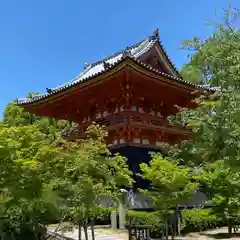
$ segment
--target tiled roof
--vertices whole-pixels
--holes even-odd
[[[55,88],[47,89],[47,93],[40,95],[35,96],[31,99],[26,98],[24,99],[18,99],[18,104],[21,105],[31,104],[32,103],[45,98],[49,96],[57,93],[61,91],[77,85],[82,82],[89,80],[111,69],[121,62],[125,59],[128,58],[149,70],[159,75],[167,77],[172,80],[183,83],[187,85],[212,91],[210,88],[199,85],[194,84],[183,80],[177,70],[172,63],[165,51],[157,35],[157,36],[152,36],[130,47],[128,47],[124,50],[119,52],[93,64],[86,66],[82,73],[75,78],[69,82],[63,85],[59,86]],[[151,66],[144,63],[139,60],[139,57],[146,53],[153,47],[156,42],[160,47],[163,53],[176,73],[177,77],[167,74],[151,67]]]
[[[88,66],[83,72],[70,82],[70,84],[74,84],[78,83],[87,78],[105,70],[104,64],[106,63],[110,65],[109,66],[113,65],[118,62],[124,57],[126,53],[130,57],[137,58],[145,53],[153,46],[156,41],[154,40],[145,39],[139,43],[133,46],[115,54],[107,58],[97,62],[93,64],[89,64]]]

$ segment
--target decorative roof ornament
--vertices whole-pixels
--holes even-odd
[[[52,89],[48,88],[46,88],[46,92],[48,93],[52,93]]]
[[[154,40],[157,39],[159,39],[159,29],[158,28],[154,31],[153,36]]]
[[[88,68],[90,64],[86,62],[84,64],[84,70]]]
[[[104,69],[109,69],[110,67],[110,63],[109,63],[105,61],[103,63]]]
[[[130,57],[131,55],[130,51],[128,50],[124,50],[122,53],[122,58]]]

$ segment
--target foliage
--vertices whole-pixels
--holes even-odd
[[[49,212],[51,208],[46,200],[44,192],[44,181],[39,174],[39,168],[37,162],[37,156],[44,146],[48,146],[48,142],[45,140],[44,136],[35,125],[32,125],[20,127],[5,127],[3,124],[0,128],[0,176],[1,180],[0,185],[0,196],[1,200],[0,213],[1,222],[0,229],[8,235],[14,235],[16,236],[26,231],[33,234],[37,234],[41,229],[41,225],[46,219],[46,215],[54,212]]]
[[[150,226],[152,231],[159,231],[163,229],[162,220],[162,216],[158,213],[160,212],[152,212],[138,211],[128,210],[127,213],[127,225],[146,225]]]
[[[230,233],[233,222],[239,215],[240,183],[239,173],[240,149],[240,126],[239,122],[240,102],[239,82],[240,84],[239,31],[228,24],[229,22],[225,20],[224,24],[219,24],[218,30],[213,37],[200,44],[199,39],[194,39],[194,44],[198,46],[196,54],[192,56],[192,61],[200,68],[204,67],[207,80],[219,86],[220,90],[212,94],[208,94],[199,97],[196,101],[199,107],[197,109],[189,110],[184,109],[172,120],[176,123],[180,124],[193,130],[193,138],[180,144],[180,146],[173,147],[169,153],[169,156],[191,167],[195,180],[199,182],[206,193],[210,195],[212,204],[216,205],[217,215],[222,217],[222,220],[228,219]],[[203,48],[208,50],[203,52]]]
[[[16,100],[12,102],[11,102],[7,105],[5,110],[4,112],[3,123],[7,125],[8,126],[25,126],[33,123],[37,120],[41,118],[41,117],[34,116],[33,114],[26,112],[25,112],[23,108],[21,108],[17,105],[18,101]],[[35,93],[33,92],[28,94],[28,98],[31,99],[35,96],[39,95],[39,93]]]
[[[120,187],[131,185],[132,181],[130,172],[126,163],[126,159],[118,155],[112,157],[106,145],[104,140],[106,133],[99,125],[94,125],[88,128],[86,140],[74,143],[75,146],[66,149],[72,149],[67,153],[65,162],[64,177],[62,182],[59,186],[59,190],[63,190],[63,194],[67,196],[66,201],[67,206],[71,209],[72,215],[74,216],[77,223],[85,226],[91,218],[96,219],[99,209],[98,204],[107,204],[109,208],[120,197]],[[71,145],[73,143],[66,143]]]
[[[202,40],[196,36],[193,40],[184,40],[182,43],[182,48],[187,49],[190,53],[190,59],[189,63],[183,66],[181,73],[184,79],[191,82],[203,84],[208,84],[219,85],[221,84],[218,78],[219,77],[215,77],[218,72],[226,59],[226,56],[236,56],[236,48],[232,48],[231,40],[235,37],[235,42],[237,49],[240,49],[240,31],[234,27],[234,23],[240,12],[236,9],[232,11],[228,9],[224,11],[223,18],[220,23],[216,24],[217,28],[213,35],[206,39]],[[240,59],[236,57],[235,62],[236,65],[240,64]]]
[[[215,228],[223,226],[224,222],[213,213],[212,209],[200,209],[196,208],[194,209],[185,209],[181,210],[181,233],[186,234],[192,232],[197,232]],[[158,234],[164,231],[164,226],[162,217],[157,211],[153,212],[135,211],[129,210],[127,213],[127,223],[130,224],[130,217],[131,219],[131,224],[136,225],[147,225],[151,226],[151,231],[153,235]]]
[[[72,142],[62,139],[62,131],[66,135],[76,130],[77,126],[76,124],[44,117],[38,117],[25,112],[13,102],[9,104],[5,111],[3,120],[0,124],[0,168],[1,186],[0,190],[1,198],[1,217],[7,218],[6,219],[0,229],[17,234],[27,230],[33,233],[49,220],[49,215],[56,219],[60,217],[60,212],[64,215],[72,216],[75,222],[87,226],[89,221],[98,220],[109,214],[108,210],[103,211],[101,204],[111,207],[118,199],[120,195],[119,187],[127,186],[132,184],[131,174],[126,163],[126,159],[118,155],[112,157],[105,143],[106,132],[100,127],[96,125],[90,127],[86,133],[86,139]]]
[[[198,232],[203,231],[207,229],[211,229],[223,226],[223,224],[222,220],[212,213],[212,209],[199,209],[195,208],[197,209],[188,209],[182,210],[181,215],[181,232],[184,234],[191,232]]]
[[[94,222],[100,221],[100,222],[102,221],[109,222],[111,213],[114,209],[114,208],[109,207],[107,208],[100,205],[98,205],[94,207],[94,211],[92,217],[90,214],[90,220],[94,220]]]
[[[8,104],[4,112],[4,115],[2,123],[7,127],[11,127],[16,126],[14,127],[26,126],[34,124],[38,126],[39,131],[44,134],[45,134],[45,138],[49,139],[50,142],[54,141],[58,138],[63,134],[71,133],[73,128],[76,124],[68,122],[69,121],[63,120],[58,120],[51,118],[39,116],[37,116],[28,112],[24,111],[25,110],[17,105],[17,101],[13,101]],[[29,97],[31,99],[34,95],[38,95],[30,92]]]
[[[60,213],[57,205],[56,194],[52,191],[50,183],[53,179],[54,174],[47,173],[45,167],[42,163],[48,161],[50,165],[59,154],[57,150],[57,146],[52,145],[55,140],[60,137],[61,122],[42,117],[38,117],[23,111],[23,109],[16,105],[16,100],[6,107],[3,120],[0,124],[0,174],[1,180],[0,184],[1,206],[1,210],[0,217],[4,219],[1,223],[0,229],[8,235],[13,235],[17,238],[23,234],[33,234],[32,238],[37,237],[36,235],[42,228],[42,224],[58,218]],[[50,166],[48,171],[53,172],[53,166]]]
[[[151,197],[155,209],[161,210],[166,214],[173,208],[180,204],[184,203],[195,191],[197,187],[197,183],[192,182],[191,179],[192,179],[190,169],[187,167],[182,167],[180,166],[170,158],[164,157],[159,154],[153,154],[152,159],[149,166],[143,162],[140,166],[142,173],[142,177],[147,180],[151,182],[151,190],[143,190],[147,195]]]
[[[184,64],[181,70],[181,76],[187,81],[197,84],[203,84],[205,83],[205,79],[204,78],[201,70],[196,67],[190,62],[189,64]]]
[[[140,168],[142,172],[141,176],[147,180],[151,182],[151,188],[147,190],[141,190],[150,197],[153,203],[153,207],[157,210],[162,217],[163,222],[165,222],[166,234],[166,239],[168,239],[168,218],[172,213],[172,209],[176,209],[177,206],[184,203],[192,196],[196,189],[198,185],[196,182],[191,182],[192,178],[190,168],[186,167],[179,166],[177,162],[167,157],[164,157],[159,154],[153,154],[149,166],[145,163],[140,164]],[[173,236],[176,234],[172,231]]]
[[[8,104],[4,112],[4,116],[3,121],[4,123],[10,126],[21,126],[31,124],[31,117],[29,113],[28,112],[24,112],[23,108],[18,107],[16,104],[16,102],[13,102]]]
[[[240,185],[239,187],[240,180],[240,176],[239,172],[233,171],[231,167],[224,164],[224,161],[217,161],[211,164],[207,164],[202,172],[199,172],[196,178],[203,185],[205,185],[205,189],[207,189],[213,203],[216,205],[213,210],[217,216],[219,216],[225,223],[227,219],[233,219],[237,220],[239,215],[240,203],[239,201],[240,197]]]
[[[0,229],[15,235],[21,234],[26,231],[36,233],[38,229],[50,219],[48,215],[52,215],[55,219],[60,217],[60,212],[65,213],[74,217],[75,222],[87,225],[89,221],[95,220],[104,217],[107,213],[107,209],[104,213],[100,204],[106,204],[111,207],[113,202],[118,200],[120,192],[119,188],[123,186],[130,186],[132,182],[131,174],[126,163],[126,159],[118,155],[112,157],[105,143],[106,132],[99,126],[91,126],[86,133],[87,139],[74,142],[70,142],[66,141],[59,136],[53,139],[53,133],[47,133],[45,126],[49,128],[49,126],[45,119],[41,119],[32,124],[13,124],[14,126],[4,123],[0,124],[0,176],[1,180],[0,184],[1,208],[0,217],[6,219],[1,224]],[[58,133],[55,128],[54,133]],[[102,216],[98,216],[101,211]]]

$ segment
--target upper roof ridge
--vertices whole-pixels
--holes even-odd
[[[67,83],[68,84],[72,83],[76,81],[83,76],[92,68],[109,60],[122,54],[126,51],[130,51],[135,48],[139,47],[142,43],[146,42],[149,38],[149,37],[137,42],[137,43],[130,46],[128,46],[124,49],[113,54],[100,60],[93,63],[91,63],[86,66],[85,67],[82,72],[75,77]],[[54,88],[52,88],[53,90],[55,89],[63,86],[66,85],[66,83]]]
[[[147,38],[144,39],[133,45],[129,46],[128,46],[124,49],[115,53],[110,55],[110,56],[104,58],[91,64],[92,67],[104,62],[105,62],[121,54],[122,53],[127,50],[129,51],[133,49],[134,48],[139,47],[143,42],[147,40]]]

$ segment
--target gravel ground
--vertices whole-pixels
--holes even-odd
[[[231,239],[234,240],[240,240],[240,233],[236,235],[231,238],[229,238],[227,232],[227,228],[223,227],[225,228],[220,228],[206,231],[198,233],[191,233],[185,236],[177,237],[176,236],[175,240],[212,240],[216,239],[227,240]],[[96,239],[97,240],[128,240],[128,232],[125,230],[114,230],[110,228],[106,228],[96,227],[95,231]],[[75,227],[71,230],[64,231],[64,235],[70,237],[76,240],[78,235],[78,231]],[[48,230],[53,231],[56,227],[56,225],[48,226]],[[89,229],[89,239],[91,239],[91,233]],[[84,236],[84,234],[81,235]],[[171,239],[171,237],[168,238]]]
[[[95,231],[95,239],[98,240],[128,240],[128,236],[127,231],[114,231],[109,228],[104,228],[96,227],[94,233]],[[58,228],[59,230],[57,233],[69,238],[76,240],[78,239],[78,229],[75,227],[69,227],[70,225],[66,223],[64,223]],[[55,224],[53,225],[48,226],[48,231],[53,233],[58,225]],[[90,228],[88,230],[88,239],[91,240],[92,238],[92,234]],[[82,240],[85,240],[85,236],[83,230],[82,231]]]
[[[217,228],[219,229],[215,229],[202,232],[198,233],[192,233],[185,236],[180,237],[176,237],[175,240],[212,240],[216,239],[227,240],[231,239],[234,240],[240,240],[240,233],[235,236],[231,238],[228,237],[228,232],[227,228]],[[98,232],[101,232],[107,235],[111,236],[117,236],[121,239],[126,240],[128,240],[128,235],[127,231],[123,231],[107,229],[97,229]],[[168,238],[171,239],[171,237]]]
[[[228,230],[225,226],[224,228],[220,228],[206,231],[198,233],[193,233],[186,235],[188,236],[180,237],[176,237],[176,240],[211,240],[215,239],[228,240],[230,239],[235,240],[240,240],[240,233],[230,238],[229,236],[228,238]]]

